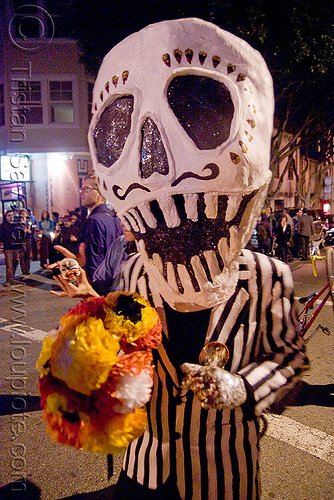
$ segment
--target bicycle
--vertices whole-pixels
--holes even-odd
[[[299,325],[297,330],[306,343],[320,330],[327,335],[330,335],[330,330],[326,327],[320,324],[309,334],[306,335],[325,304],[330,297],[333,305],[333,314],[334,312],[334,294],[333,290],[334,282],[334,247],[326,247],[326,256],[327,284],[318,292],[314,292],[308,296],[299,299],[299,302],[304,306],[298,315],[298,319]],[[313,313],[311,313],[315,303],[322,296],[321,302]],[[312,261],[314,275],[317,276],[315,263],[317,256]]]

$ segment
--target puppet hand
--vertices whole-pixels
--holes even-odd
[[[181,367],[182,371],[187,373],[182,383],[181,392],[181,396],[184,396],[189,389],[193,391],[197,397],[201,402],[201,406],[205,409],[212,409],[220,410],[223,408],[234,408],[241,405],[246,401],[247,393],[243,379],[238,375],[234,375],[223,369],[216,366],[204,366],[188,363],[184,363]]]

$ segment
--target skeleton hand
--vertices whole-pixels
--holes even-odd
[[[223,369],[215,365],[204,366],[188,363],[184,363],[181,367],[182,371],[186,373],[181,386],[181,397],[184,396],[190,388],[201,402],[201,406],[205,409],[212,409],[220,410],[223,408],[234,408],[241,405],[246,401],[247,393],[243,379],[238,375],[234,375]]]

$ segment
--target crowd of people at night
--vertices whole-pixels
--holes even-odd
[[[6,272],[6,278],[5,287],[13,284],[17,267],[20,263],[21,273],[21,277],[27,277],[30,273],[30,261],[40,261],[40,271],[45,270],[46,266],[51,263],[57,261],[59,256],[54,248],[58,243],[67,248],[72,252],[76,253],[81,236],[83,221],[82,214],[82,210],[79,208],[60,217],[58,212],[54,212],[50,215],[46,209],[42,211],[39,221],[35,216],[30,208],[11,208],[5,213],[4,220],[0,227],[0,241],[2,245],[5,258]]]
[[[117,279],[112,277],[112,268],[119,268],[122,261],[135,247],[125,228],[121,224],[114,211],[99,192],[94,175],[88,175],[83,181],[79,193],[81,206],[74,209],[61,216],[58,212],[54,211],[50,214],[47,209],[42,210],[39,221],[34,215],[31,208],[15,208],[8,210],[5,214],[4,221],[0,226],[0,239],[5,257],[6,275],[5,287],[9,287],[15,283],[15,275],[19,263],[21,271],[20,278],[26,278],[30,273],[30,261],[40,261],[40,271],[47,271],[51,266],[64,258],[64,251],[67,257],[75,258],[85,268],[89,281],[99,293],[108,293],[110,285],[116,286]]]
[[[306,207],[298,209],[295,215],[291,217],[289,210],[285,209],[277,214],[273,213],[272,209],[269,205],[262,213],[256,227],[256,234],[257,250],[264,254],[276,257],[286,263],[290,262],[294,259],[299,259],[305,261],[310,259],[312,251],[315,252],[322,241],[321,236],[324,231],[320,223],[320,235],[317,229],[315,222]],[[252,246],[252,242],[248,245]]]

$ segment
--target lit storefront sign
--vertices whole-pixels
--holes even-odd
[[[329,202],[325,202],[323,205],[323,211],[325,215],[329,215],[331,212],[331,206]]]
[[[18,155],[12,156],[6,155],[1,156],[0,169],[0,180],[5,181],[10,181],[14,182],[21,181],[30,181],[30,161],[29,156],[25,155]]]

